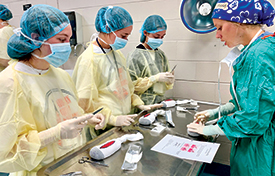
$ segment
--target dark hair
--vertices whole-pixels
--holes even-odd
[[[31,58],[31,53],[29,53],[19,58],[17,58],[19,62],[20,61],[29,61]]]

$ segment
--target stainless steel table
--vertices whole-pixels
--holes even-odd
[[[195,112],[191,110],[188,113],[176,111],[176,108],[169,108],[172,112],[173,121],[177,127],[173,128],[169,127],[159,135],[157,136],[151,134],[149,129],[140,127],[140,131],[144,136],[143,140],[135,142],[124,142],[120,150],[108,158],[104,159],[104,163],[109,165],[109,167],[105,167],[98,165],[93,165],[88,163],[80,164],[77,161],[84,156],[88,156],[89,148],[103,143],[109,140],[122,136],[126,133],[115,127],[92,140],[88,142],[85,146],[78,148],[59,159],[42,168],[38,171],[38,175],[51,175],[56,176],[75,171],[82,171],[82,175],[104,176],[109,175],[115,176],[119,175],[148,176],[166,176],[171,175],[176,176],[197,175],[203,163],[189,160],[184,160],[150,150],[151,148],[167,134],[172,134],[187,138],[190,138],[187,133],[187,129],[186,125],[193,121],[193,116]],[[121,168],[128,148],[130,143],[140,143],[143,147],[143,155],[137,166],[137,170],[133,171],[122,171]],[[208,137],[192,138],[193,140],[215,141],[215,136]],[[198,111],[217,107],[211,105],[199,104]],[[165,118],[162,116],[158,116],[156,120],[165,123]]]

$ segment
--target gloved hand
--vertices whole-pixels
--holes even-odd
[[[167,76],[168,78],[168,82],[165,83],[169,84],[173,84],[175,80],[175,78],[174,73],[166,72],[170,74]]]
[[[150,80],[153,82],[163,82],[169,84],[173,84],[175,79],[173,74],[169,72],[163,72],[159,73],[155,75],[150,77]]]
[[[210,113],[206,110],[207,111],[202,111],[195,114],[194,117],[194,123],[198,122],[202,122],[203,124],[209,119],[210,115]]]
[[[159,73],[158,72],[157,77],[158,82],[163,82],[169,84],[175,83],[174,82],[174,75],[172,73],[168,72],[161,72],[163,73]]]
[[[146,111],[156,109],[159,108],[160,108],[164,105],[162,104],[153,104],[151,105],[138,105],[137,108],[139,108],[141,110],[148,110]]]
[[[80,116],[80,117],[67,120],[60,123],[55,126],[43,131],[39,132],[38,135],[40,139],[41,144],[41,148],[42,148],[48,145],[61,139],[70,139],[75,137],[79,135],[82,130],[86,125],[88,120],[94,116],[92,114],[88,114],[86,115]]]
[[[188,125],[187,124],[188,131],[197,133],[201,134],[205,134],[203,132],[203,130],[205,127],[206,126],[202,123],[201,122],[197,123],[193,123],[195,122],[191,123]]]
[[[79,117],[64,121],[58,124],[57,126],[60,126],[60,139],[69,139],[74,138],[79,135],[79,134],[82,130],[87,124],[89,119],[93,118],[94,116],[91,114],[87,114]]]
[[[88,119],[88,124],[94,125],[95,126],[95,130],[102,129],[105,125],[105,119],[104,115],[100,114],[98,114],[94,115],[91,119]]]
[[[116,120],[116,124],[114,125],[119,126],[128,126],[135,121],[132,119],[138,115],[136,114],[132,114],[134,115],[122,115],[115,117],[117,118]]]

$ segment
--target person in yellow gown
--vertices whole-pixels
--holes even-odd
[[[157,15],[152,15],[147,17],[142,26],[140,30],[141,35],[140,40],[141,44],[140,44],[132,51],[128,54],[127,59],[127,65],[132,80],[135,86],[135,93],[141,97],[145,104],[150,104],[159,103],[165,99],[164,95],[166,91],[173,88],[174,78],[174,71],[170,72],[168,60],[164,52],[159,48],[163,43],[163,39],[166,34],[167,26],[165,20],[161,16]]]
[[[128,36],[130,35],[133,27],[133,22],[129,13],[123,8],[116,6],[111,6],[107,7],[104,7],[99,10],[96,17],[95,24],[96,29],[99,33],[95,41],[92,41],[88,48],[85,50],[77,60],[72,77],[76,85],[77,91],[80,99],[79,104],[86,112],[91,112],[100,107],[104,107],[103,113],[108,124],[112,126],[128,126],[134,121],[131,119],[137,115],[128,115],[133,107],[136,107],[142,110],[146,109],[148,110],[163,106],[158,104],[145,106],[142,100],[134,92],[134,87],[129,74],[127,70],[125,57],[119,49],[122,49],[127,43]]]
[[[9,25],[9,21],[13,16],[10,10],[5,6],[1,4],[0,5],[0,72],[5,69],[8,65],[8,63],[10,60],[10,58],[7,53],[7,43],[9,39],[14,33],[13,34],[13,29],[11,25]]]
[[[78,99],[75,85],[67,72],[57,67],[63,64],[67,61],[71,51],[69,42],[72,32],[69,20],[65,14],[56,8],[46,5],[35,5],[27,10],[21,18],[20,27],[10,39],[8,43],[8,53],[11,58],[17,60],[0,73],[0,100],[0,132],[1,136],[0,155],[0,172],[10,173],[11,176],[34,176],[40,168],[78,147],[86,144],[87,140],[86,132],[87,128],[101,129],[105,126],[103,114],[89,114],[84,115],[82,108],[78,105]]]

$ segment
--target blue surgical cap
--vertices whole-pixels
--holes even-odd
[[[275,11],[272,5],[266,0],[256,0],[248,1],[228,0],[219,0],[216,5],[214,10],[213,11],[212,18],[213,18],[230,21],[241,23],[252,24],[265,24],[268,26],[272,26],[275,13]]]
[[[96,17],[95,21],[95,25],[96,29],[98,32],[109,33],[128,27],[134,24],[133,23],[133,22],[130,14],[124,9],[120,7],[116,6],[110,6],[108,7],[104,7],[99,10]]]
[[[147,31],[149,33],[156,33],[162,31],[167,30],[167,26],[165,21],[161,16],[157,15],[152,15],[148,17],[147,17],[142,26],[139,32],[141,33],[141,35],[140,42],[144,43],[145,39],[144,33],[142,32]]]
[[[13,17],[11,11],[4,5],[0,4],[0,19],[4,20],[5,21],[9,20]]]
[[[30,53],[34,50],[41,47],[42,43],[43,42],[52,37],[61,31],[65,28],[70,24],[68,17],[61,11],[51,6],[47,5],[34,5],[25,12],[22,17],[20,23],[21,33],[15,34],[9,39],[8,44],[8,49],[7,47],[8,54],[11,58],[16,59],[23,57]],[[42,41],[40,42],[33,41],[27,38],[39,41]]]

